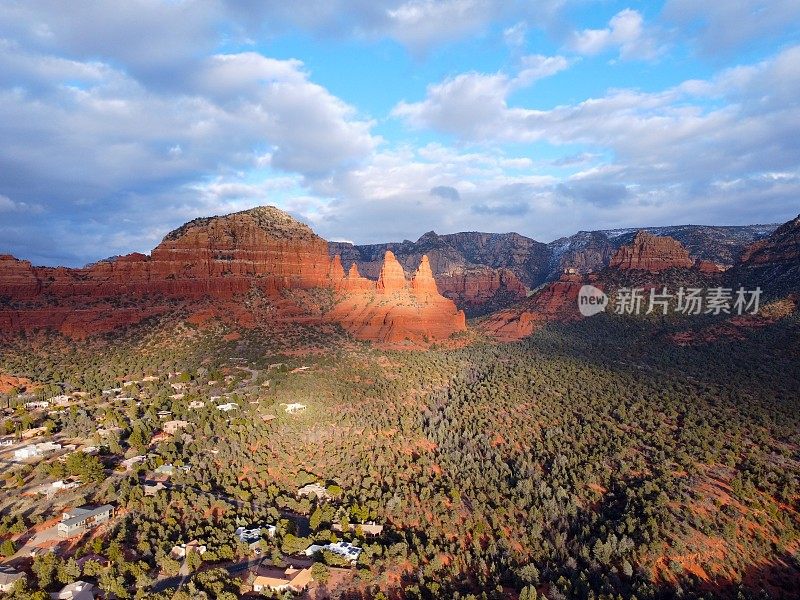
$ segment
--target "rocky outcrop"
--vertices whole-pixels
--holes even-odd
[[[406,280],[405,272],[391,251],[386,251],[378,282],[364,280],[358,284],[359,290],[351,289],[349,294],[331,310],[330,318],[339,323],[356,338],[370,340],[371,338],[391,343],[412,343],[413,344],[445,339],[454,333],[466,330],[465,314],[458,310],[453,302],[439,294],[433,277],[427,257],[423,257],[411,282]],[[354,264],[349,272],[358,274]],[[363,281],[367,281],[371,285],[365,286]]]
[[[570,321],[580,318],[577,301],[580,289],[588,279],[577,273],[565,272],[557,281],[548,283],[528,298],[512,307],[493,313],[480,321],[479,329],[491,337],[501,341],[512,341],[531,335],[536,328],[549,321]]]
[[[505,269],[494,269],[486,267],[478,267],[451,274],[443,274],[436,277],[436,282],[443,295],[451,299],[469,315],[477,316],[515,303],[527,297],[527,289],[511,270]]]
[[[669,237],[656,236],[641,230],[636,235],[631,243],[620,247],[610,261],[609,268],[623,270],[631,270],[644,271],[656,273],[675,268],[682,269],[689,269],[695,264],[688,252],[681,243]]]
[[[196,219],[169,233],[150,255],[133,254],[94,264],[83,269],[39,268],[6,255],[0,257],[0,332],[40,329],[54,329],[76,337],[115,329],[167,311],[174,303],[207,300],[222,302],[238,299],[254,290],[284,306],[281,293],[294,290],[329,289],[336,293],[335,302],[347,305],[350,296],[359,299],[369,293],[386,296],[382,311],[387,314],[399,308],[389,329],[372,327],[379,311],[369,315],[369,324],[359,324],[356,316],[348,313],[342,324],[360,338],[384,341],[383,334],[392,339],[442,339],[464,328],[464,319],[451,302],[438,294],[426,259],[411,287],[406,280],[402,266],[388,253],[377,283],[360,276],[357,268],[350,268],[347,277],[340,259],[328,257],[328,243],[306,226],[275,207],[261,207],[225,216]],[[286,308],[291,315],[297,314],[297,306]],[[330,318],[343,313],[333,311]]]
[[[329,244],[330,256],[340,255],[345,268],[355,263],[362,274],[374,280],[378,278],[385,251],[390,249],[408,273],[418,265],[423,254],[428,256],[434,278],[442,294],[450,298],[470,316],[478,316],[511,305],[525,298],[528,290],[558,279],[565,268],[573,268],[583,274],[598,272],[606,268],[619,248],[632,242],[638,229],[618,229],[597,231],[582,231],[546,244],[515,233],[499,234],[468,232],[441,235],[431,231],[421,236],[419,240],[356,246],[349,243],[333,242]],[[645,229],[650,234],[670,237],[682,243],[693,258],[710,261],[697,266],[712,273],[711,263],[727,267],[734,263],[743,248],[774,231],[775,225],[731,226],[706,226],[687,225]]]
[[[733,288],[741,285],[751,288],[759,287],[776,297],[800,291],[800,215],[777,228],[768,238],[753,243],[742,253],[739,263],[730,271],[729,279]]]

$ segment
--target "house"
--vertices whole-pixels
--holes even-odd
[[[90,529],[109,520],[113,512],[113,506],[109,505],[103,505],[95,508],[86,506],[66,511],[62,514],[62,519],[57,525],[58,532],[61,537],[70,537],[81,534]]]
[[[383,525],[378,525],[373,522],[367,522],[369,523],[357,524],[350,524],[349,529],[350,532],[356,532],[359,528],[365,536],[374,537],[380,535],[383,530]],[[332,530],[342,532],[341,524],[337,523],[333,523]]]
[[[96,455],[98,454],[100,449],[96,446],[95,446],[89,445],[91,446],[84,446],[81,448],[81,452],[91,455]]]
[[[194,552],[200,555],[204,554],[208,548],[204,545],[201,545],[198,540],[193,540],[187,543],[174,546],[171,550],[170,556],[175,559],[183,559],[189,554]]]
[[[291,404],[286,404],[285,409],[286,413],[293,414],[299,412],[307,408],[305,404],[297,403],[289,403]]]
[[[188,407],[191,409],[197,409],[205,407],[205,402],[197,400],[194,400],[189,403]]]
[[[226,412],[233,410],[239,409],[238,405],[232,402],[216,406],[218,410]]]
[[[152,445],[171,440],[172,436],[168,433],[162,431],[153,435],[148,445]]]
[[[164,464],[157,467],[153,472],[160,475],[165,475],[170,477],[175,474],[175,469],[174,465],[170,464]]]
[[[272,538],[276,532],[276,528],[273,524],[260,527],[254,527],[249,529],[242,527],[237,528],[234,534],[239,540],[248,543],[260,540],[264,530]]]
[[[304,554],[309,557],[314,556],[317,552],[326,551],[336,554],[347,560],[352,564],[355,564],[363,549],[359,547],[355,546],[348,542],[337,542],[324,545],[312,544],[305,550]]]
[[[14,456],[15,460],[24,460],[30,458],[37,457],[61,449],[61,445],[50,442],[30,445],[18,449],[14,451]]]
[[[59,395],[49,398],[49,402],[58,406],[66,406],[72,401],[72,397],[69,395],[63,394]]]
[[[87,582],[79,580],[65,586],[58,592],[49,594],[52,600],[94,600],[98,589],[93,585]]]
[[[142,462],[146,460],[146,455],[138,455],[121,461],[120,465],[124,467],[126,471],[131,470],[136,463]]]
[[[168,410],[162,410],[157,412],[157,416],[161,419],[165,419],[171,416],[172,412]]]
[[[25,403],[24,407],[28,410],[43,410],[48,409],[50,405],[48,401],[32,401]]]
[[[189,426],[189,421],[179,420],[171,420],[164,423],[162,428],[164,432],[170,435],[174,435],[180,430],[182,430]]]
[[[12,567],[7,565],[0,565],[0,592],[6,593],[12,591],[16,583],[21,580],[26,579],[26,573],[18,571]]]
[[[154,484],[144,484],[143,489],[144,495],[149,497],[154,496],[158,493],[156,492],[166,489],[166,485],[162,482],[159,481]]]
[[[297,496],[316,496],[319,500],[324,500],[332,498],[326,488],[321,485],[317,483],[311,483],[313,484],[308,484],[298,489]]]
[[[179,400],[185,397],[185,394],[183,393],[177,393],[169,396],[171,399],[175,400]]]
[[[263,568],[259,567],[258,573],[253,582],[253,591],[259,593],[271,591],[287,591],[300,592],[306,589],[312,580],[311,568],[298,569],[291,567],[286,568],[285,570],[277,568]]]
[[[14,441],[13,437],[9,436],[1,438],[0,439],[0,447],[8,447],[13,445]]]
[[[32,428],[21,433],[21,437],[23,440],[28,439],[42,435],[46,433],[47,429],[44,427],[39,427],[35,428]]]
[[[72,489],[79,486],[81,484],[76,481],[71,481],[57,480],[52,483],[51,486],[52,489],[58,491]]]
[[[185,382],[180,382],[176,383],[172,383],[170,384],[172,388],[176,391],[184,391],[188,389],[189,388],[189,384]]]

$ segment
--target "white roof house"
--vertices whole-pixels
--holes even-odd
[[[22,460],[43,455],[55,451],[59,450],[62,448],[60,444],[49,442],[42,443],[25,446],[14,451],[14,458],[17,460]]]
[[[276,528],[273,524],[264,526],[249,528],[241,527],[237,528],[234,534],[241,541],[248,543],[260,540],[263,532],[265,530],[270,537],[275,536]]]
[[[320,551],[329,551],[342,557],[354,564],[363,551],[363,549],[348,542],[341,542],[331,543],[324,545],[312,544],[304,552],[306,556],[313,556]]]
[[[45,409],[49,408],[50,404],[48,401],[33,401],[25,403],[25,409],[32,410],[41,409]]]
[[[62,514],[62,518],[57,527],[59,535],[63,537],[69,537],[85,531],[107,521],[111,518],[113,511],[113,506],[107,504],[97,507],[84,506],[66,511]]]
[[[240,407],[235,403],[231,402],[224,404],[216,406],[218,410],[226,412],[233,410],[236,410]]]
[[[95,600],[96,590],[95,586],[87,582],[79,580],[63,587],[59,592],[51,593],[50,596],[52,600]]]
[[[285,405],[285,411],[290,414],[296,413],[306,409],[308,407],[304,404],[300,403],[291,403]]]

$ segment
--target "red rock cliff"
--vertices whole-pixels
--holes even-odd
[[[576,273],[564,273],[558,280],[547,284],[527,299],[508,308],[491,314],[481,321],[479,328],[488,335],[501,341],[511,341],[523,338],[533,333],[537,326],[549,321],[568,321],[580,318],[577,302],[579,291],[584,282],[584,277]]]
[[[464,311],[458,310],[453,302],[439,294],[427,258],[423,257],[412,282],[406,280],[404,271],[391,251],[386,251],[379,278],[375,283],[359,277],[355,263],[350,270],[350,277],[355,283],[349,287],[349,293],[331,310],[330,317],[359,339],[376,339],[393,343],[417,343],[445,339],[454,333],[466,330]]]
[[[690,268],[695,264],[688,252],[681,243],[672,238],[657,236],[640,230],[636,235],[631,244],[622,246],[616,252],[609,263],[609,267],[622,270],[637,270],[653,272],[659,272],[673,268]]]
[[[405,279],[403,268],[388,255],[378,284],[363,278],[352,268],[346,277],[340,260],[328,258],[327,243],[307,226],[274,207],[259,207],[225,216],[196,219],[169,233],[150,255],[133,254],[80,269],[38,268],[7,255],[0,255],[0,333],[51,327],[72,335],[107,331],[168,310],[169,299],[187,302],[202,299],[206,301],[231,301],[256,288],[271,297],[277,298],[281,291],[326,288],[333,289],[345,303],[350,295],[360,298],[369,293],[386,295],[385,313],[403,305],[402,317],[393,318],[395,330],[403,329],[407,337],[439,339],[464,328],[463,319],[441,310],[442,302],[453,304],[438,294],[423,269],[416,285],[420,292],[415,296]],[[355,315],[348,315],[345,326],[363,339],[382,341],[389,332],[371,327],[361,328]],[[119,300],[137,305],[116,309]]]

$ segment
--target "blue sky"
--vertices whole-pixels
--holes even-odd
[[[0,11],[0,249],[39,264],[77,266],[110,255],[151,250],[169,230],[196,216],[227,213],[261,204],[276,204],[311,224],[324,238],[362,243],[415,239],[427,231],[516,231],[546,242],[585,229],[680,224],[742,224],[786,221],[800,212],[800,6],[799,0],[662,1],[544,0],[537,2],[474,0],[308,0],[304,2],[199,0],[80,1],[69,6],[55,0],[5,0]]]

